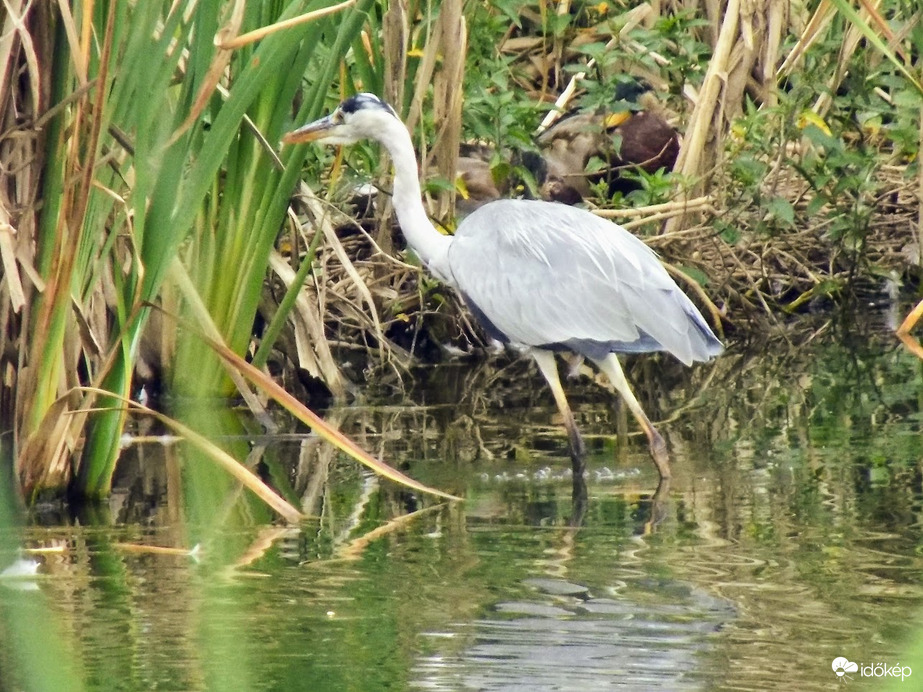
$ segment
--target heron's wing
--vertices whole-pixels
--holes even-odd
[[[510,341],[531,346],[568,346],[578,351],[595,348],[594,357],[601,352],[667,350],[686,363],[716,355],[722,348],[693,304],[676,285],[652,251],[639,239],[612,223],[584,211],[563,205],[506,199],[482,207],[463,222],[448,252],[448,263],[456,285],[473,307]]]

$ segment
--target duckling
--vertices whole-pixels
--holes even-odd
[[[456,211],[459,217],[465,217],[481,206],[502,197],[519,196],[530,198],[535,197],[530,181],[525,180],[524,173],[536,181],[543,181],[547,176],[547,164],[538,152],[525,149],[514,149],[505,156],[499,154],[490,146],[478,143],[462,143],[456,169],[458,186],[465,191],[456,198]]]
[[[460,155],[456,163],[457,179],[465,192],[456,197],[456,213],[460,216],[465,216],[484,204],[499,199],[501,195],[501,190],[493,176],[489,162],[480,156],[472,155]]]

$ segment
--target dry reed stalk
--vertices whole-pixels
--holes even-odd
[[[811,46],[818,40],[829,25],[835,15],[835,10],[830,0],[821,0],[794,46],[776,72],[777,79],[781,79],[791,74]]]
[[[407,0],[396,0],[388,3],[388,8],[383,18],[382,41],[385,66],[384,83],[384,98],[401,112],[405,102],[405,92],[407,80],[408,58],[411,40],[411,31],[408,15]],[[388,255],[393,254],[394,250],[392,231],[392,210],[390,197],[380,193],[377,220],[376,244]],[[391,163],[383,160],[379,164],[377,179],[382,182],[388,178]]]
[[[442,63],[433,83],[433,114],[437,129],[433,148],[426,167],[432,167],[441,179],[454,182],[457,175],[459,153],[462,131],[463,84],[467,46],[466,22],[462,12],[462,0],[444,0],[440,8],[439,16],[436,21],[436,43],[441,47]],[[434,216],[443,222],[448,219],[454,209],[456,193],[454,183],[450,189],[440,191],[435,202],[433,212]]]
[[[16,476],[19,480],[23,496],[30,499],[32,488],[45,486],[48,482],[56,483],[61,478],[69,478],[70,470],[69,458],[77,447],[77,441],[70,433],[71,422],[67,413],[73,410],[74,397],[68,394],[53,402],[40,422],[38,429],[24,440],[15,464]],[[37,463],[43,459],[47,463]]]
[[[458,147],[461,137],[462,84],[467,47],[467,35],[461,0],[449,0],[443,2],[434,21],[427,24],[428,33],[422,40],[423,47],[414,78],[414,89],[405,122],[410,132],[415,132],[420,122],[427,97],[432,93],[434,118],[438,129],[432,154],[424,137],[417,138],[417,147],[421,162],[420,177],[427,180],[431,166],[441,178],[454,182],[457,169]],[[393,43],[386,53],[386,63],[396,65],[387,71],[388,80],[402,71],[396,68],[399,61],[406,61],[406,44],[399,40],[410,35],[403,31],[405,19],[404,10],[402,5],[388,24],[396,27],[385,35],[392,37]],[[440,192],[433,213],[437,218],[446,219],[454,206],[454,188]],[[387,234],[380,232],[376,242],[385,249],[382,240]],[[385,219],[390,223],[390,204],[387,204]]]
[[[420,159],[420,179],[430,179],[430,168],[435,169],[436,175],[454,183],[457,172],[458,148],[461,138],[462,81],[468,40],[460,0],[450,0],[439,6],[438,15],[426,25],[429,33],[425,38],[414,81],[414,89],[406,122],[408,129],[415,133],[422,119],[424,105],[428,96],[433,95],[432,107],[439,130],[431,153],[425,136],[417,137],[417,149]],[[430,214],[444,221],[454,206],[455,190],[449,189],[437,192],[435,203],[429,203]]]
[[[232,572],[252,565],[264,556],[268,550],[274,546],[277,542],[286,537],[291,537],[301,532],[295,527],[263,527],[255,539],[226,571]]]
[[[302,181],[299,186],[299,200],[308,213],[314,233],[321,232],[324,237],[326,250],[335,257],[356,291],[359,301],[367,306],[367,310],[360,310],[367,329],[373,333],[380,344],[386,343],[378,313],[378,306],[365,280],[359,273],[336,233],[329,215],[311,189]],[[334,395],[339,396],[345,393],[345,380],[333,354],[324,329],[323,316],[327,314],[324,293],[326,283],[315,283],[302,286],[302,292],[313,293],[314,300],[307,298],[303,301],[300,297],[296,302],[302,323],[309,331],[313,358],[303,354],[307,359],[305,363],[315,362],[323,379]],[[325,266],[319,274],[326,278],[332,274]],[[320,262],[324,262],[326,253],[318,253]],[[280,268],[277,274],[285,284],[285,280]],[[384,350],[380,350],[379,357],[385,358]],[[304,238],[306,246],[311,244]],[[299,225],[302,230],[306,227]]]
[[[594,210],[593,213],[603,218],[612,219],[643,217],[659,214],[672,214],[686,211],[697,210],[703,207],[708,207],[715,201],[711,195],[705,195],[694,199],[676,201],[640,207],[620,209],[602,209]]]
[[[330,346],[325,333],[323,320],[318,304],[316,292],[306,284],[299,294],[291,317],[295,334],[297,365],[312,376],[323,381],[335,396],[342,396],[345,390],[342,375],[330,350]],[[285,287],[289,288],[295,278],[295,272],[281,254],[274,250],[270,256],[270,267]]]
[[[677,208],[670,211],[652,214],[650,216],[621,224],[626,229],[631,229],[648,226],[672,219],[678,217],[687,217],[690,213],[694,211],[701,215],[714,211],[714,207],[706,205],[697,208],[693,207]],[[684,234],[684,229],[679,230],[663,232],[658,235],[668,238],[674,238]]]
[[[764,107],[773,108],[778,102],[777,91],[774,87],[776,83],[776,67],[779,63],[782,44],[789,24],[790,5],[786,2],[770,2],[768,9],[766,36],[761,53],[759,75],[762,88],[760,97]]]
[[[26,15],[30,9],[31,3],[17,2],[8,1],[4,3],[7,11],[2,28],[3,33],[0,37],[0,63],[4,68],[0,82],[0,93],[5,93],[12,80],[13,76],[11,61],[18,42],[19,52],[25,65],[32,102],[37,108],[41,102],[39,79],[39,62],[31,35],[26,25]]]
[[[44,291],[45,285],[34,265],[35,256],[36,210],[42,160],[40,153],[42,135],[26,129],[23,124],[34,120],[47,103],[48,85],[40,80],[38,67],[48,57],[42,39],[47,38],[40,30],[36,34],[40,42],[34,42],[28,26],[33,23],[44,29],[49,8],[20,0],[7,0],[0,32],[0,134],[0,165],[3,171],[0,181],[0,253],[3,269],[0,296],[4,303],[0,318],[0,361],[3,365],[0,405],[7,420],[18,419],[26,406],[22,383],[37,377],[36,369],[27,372],[28,334],[34,317],[31,305],[37,292]],[[21,449],[20,427],[14,424],[12,452],[16,457]]]
[[[10,223],[10,216],[1,198],[0,200],[0,260],[2,260],[5,288],[8,295],[11,307],[14,313],[20,313],[26,304],[26,294],[19,271],[14,244],[14,240],[18,234],[16,229]]]
[[[774,68],[776,63],[760,64],[761,58],[774,59],[780,49],[781,33],[777,36],[774,44],[768,40],[767,32],[769,24],[772,19],[772,8],[782,5],[778,0],[751,0],[741,4],[740,35],[732,52],[722,102],[722,117],[716,120],[716,125],[721,127],[723,141],[723,131],[742,111],[746,91],[751,88],[757,89],[762,93],[775,90]],[[763,75],[764,79],[757,84],[755,75]],[[776,21],[782,21],[782,17],[776,17]]]
[[[564,68],[563,61],[565,53],[564,36],[559,33],[555,33],[552,38],[551,45],[551,49],[548,58],[548,62],[553,71],[550,76],[554,84],[561,84],[564,76]],[[558,0],[558,3],[541,3],[541,10],[543,15],[550,11],[549,5],[556,4],[554,12],[557,17],[564,17],[570,14],[571,8],[571,0]]]
[[[81,47],[82,43],[69,5],[67,0],[58,0],[58,8],[61,14],[61,19],[72,57],[74,70],[79,85],[83,86],[88,83],[88,58]],[[93,12],[85,12],[85,18],[91,16]]]
[[[414,78],[413,89],[411,100],[405,120],[405,124],[410,132],[415,133],[418,125],[421,121],[426,98],[430,89],[442,46],[437,42],[435,32],[427,34],[419,39],[422,43],[423,47],[418,60],[418,64]],[[424,138],[419,138],[418,153],[422,160],[426,160],[426,142]],[[433,21],[426,24],[426,31],[430,32],[435,28]]]
[[[706,143],[713,124],[713,116],[718,106],[723,83],[729,70],[729,61],[738,31],[739,0],[729,0],[714,50],[696,103],[688,122],[683,144],[675,165],[674,170],[690,180],[696,179],[703,168],[703,154],[706,148]]]
[[[131,543],[116,542],[112,544],[115,549],[134,554],[143,554],[165,556],[192,557],[196,554],[193,549]]]
[[[21,397],[17,402],[16,429],[27,438],[16,464],[24,495],[29,498],[36,486],[29,484],[37,479],[43,485],[65,488],[72,475],[71,456],[75,447],[74,423],[84,421],[82,416],[69,417],[70,407],[59,410],[59,402],[72,403],[74,398],[67,393],[79,382],[80,348],[72,305],[71,285],[85,232],[84,221],[99,159],[105,95],[101,90],[92,90],[75,103],[72,134],[67,142],[65,169],[74,183],[65,187],[53,247],[48,253],[48,282],[36,315],[27,357],[30,367],[20,372],[28,376],[20,384]],[[90,36],[90,20],[85,18],[80,35],[85,42],[79,45],[74,58],[76,64],[88,64],[92,47],[100,47],[98,84],[106,84],[114,34],[115,6],[109,6],[101,47]],[[50,414],[63,420],[50,427],[44,424]],[[44,438],[38,447],[29,443],[37,434]],[[72,27],[67,36],[77,35],[76,28]],[[95,363],[90,353],[86,356]]]
[[[360,276],[336,234],[335,230],[332,225],[326,220],[326,216],[315,217],[315,220],[322,219],[320,223],[320,230],[324,235],[326,243],[333,252],[345,271],[348,277],[353,281],[361,299],[368,308],[368,314],[372,320],[374,334],[384,342],[383,334],[376,304],[366,283]],[[301,195],[310,194],[306,184],[302,181],[301,186]],[[386,356],[382,345],[379,355],[382,359]]]
[[[718,107],[723,85],[729,68],[729,60],[738,29],[739,0],[730,0],[706,74],[695,106],[689,119],[686,132],[674,170],[686,179],[692,181],[700,180],[701,174],[705,167],[706,144],[710,133],[713,133],[714,114]],[[675,230],[682,217],[674,217],[664,226],[664,232],[670,232]],[[699,192],[704,185],[701,181],[694,184],[691,189],[682,191],[682,195],[693,195]]]
[[[355,4],[356,0],[346,0],[338,4],[308,12],[293,18],[283,20],[247,33],[243,35],[226,38],[224,32],[216,37],[215,46],[222,50],[235,50],[260,40],[276,32],[293,28],[344,10]]]
[[[402,530],[419,517],[443,509],[445,505],[440,504],[424,508],[395,518],[361,536],[352,539],[347,543],[338,547],[337,552],[337,559],[344,560],[357,560],[372,542],[397,531]],[[357,517],[362,515],[354,513]]]
[[[408,54],[410,38],[410,29],[407,14],[406,0],[392,0],[389,4],[382,21],[382,41],[385,66],[384,83],[384,98],[398,109],[402,108],[404,101]]]
[[[329,497],[328,484],[330,476],[330,467],[337,450],[328,445],[321,445],[316,437],[301,440],[293,485],[295,490],[300,493],[300,510],[307,516],[320,516],[323,510],[324,498]],[[341,413],[335,409],[327,413],[328,420],[336,427],[342,427]]]

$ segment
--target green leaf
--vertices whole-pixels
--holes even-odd
[[[675,267],[692,279],[701,286],[707,286],[709,282],[708,275],[696,267],[683,265],[679,265]]]
[[[767,208],[773,217],[784,222],[789,225],[794,225],[795,221],[795,211],[793,206],[788,200],[781,197],[775,197],[767,203]]]
[[[837,150],[842,149],[842,141],[839,139],[825,132],[819,127],[813,124],[807,124],[802,131],[805,137],[811,142],[816,145],[824,148]]]
[[[719,231],[719,235],[724,242],[731,245],[735,244],[740,241],[741,235],[736,227],[717,219],[714,224],[715,228]]]
[[[598,156],[592,156],[587,163],[585,169],[585,173],[595,173],[605,171],[609,166],[609,164]]]

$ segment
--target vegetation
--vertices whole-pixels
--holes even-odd
[[[135,376],[167,382],[176,392],[200,396],[229,392],[221,363],[231,363],[237,387],[255,410],[262,406],[243,377],[272,397],[274,382],[233,355],[246,353],[265,278],[299,173],[296,149],[277,156],[270,145],[291,121],[319,114],[329,83],[363,24],[362,5],[334,23],[328,18],[270,34],[258,42],[230,43],[246,31],[294,17],[306,9],[301,2],[260,4],[201,2],[185,7],[168,3],[75,2],[54,8],[46,4],[10,6],[6,18],[6,78],[13,88],[5,90],[3,156],[8,172],[2,205],[9,220],[4,229],[4,400],[11,419],[12,445],[23,496],[30,501],[46,490],[93,497],[107,494],[130,408],[123,403],[137,391]],[[315,369],[334,385],[329,359],[318,358]],[[301,76],[309,71],[320,77],[312,90],[304,90]],[[321,422],[303,409],[297,415],[320,430]],[[240,470],[255,490],[261,486],[252,473]],[[353,447],[354,454],[373,466],[379,464]],[[297,94],[302,105],[295,115],[291,110]]]
[[[769,1],[745,10],[732,2],[720,13],[689,3],[623,4],[465,3],[469,42],[463,111],[458,112],[464,141],[494,146],[490,166],[495,180],[506,180],[520,150],[535,149],[535,137],[547,121],[565,112],[594,112],[607,106],[620,82],[639,77],[656,86],[670,120],[686,135],[675,171],[638,175],[640,188],[626,195],[597,188],[597,197],[587,200],[598,212],[646,235],[650,244],[708,292],[720,306],[723,327],[774,322],[778,313],[861,294],[888,292],[907,279],[916,282],[920,177],[918,161],[921,100],[918,58],[922,34],[916,7],[898,1],[858,12],[847,2],[803,6]],[[381,260],[368,270],[370,286],[385,314],[380,322],[395,354],[430,337],[456,343],[479,340],[459,319],[439,287],[394,268],[389,281],[382,281]],[[429,153],[442,136],[433,122],[419,122],[407,104],[423,102],[439,90],[422,81],[423,91],[401,102],[417,136],[423,177],[442,195],[448,184],[437,152]],[[347,180],[335,177],[328,184],[340,190],[352,188],[354,178],[374,175],[377,155],[364,148],[347,155],[357,172]],[[334,315],[340,341],[362,340],[374,330],[362,314]],[[431,44],[424,14],[410,40],[410,67],[440,48]],[[362,257],[368,243],[354,237],[348,254]],[[386,251],[396,243],[380,231],[374,238]],[[323,179],[328,162],[324,160],[307,177]],[[339,276],[335,261],[324,268],[327,276]],[[449,225],[436,201],[430,211]],[[536,192],[527,179],[518,193]]]
[[[887,279],[897,282],[919,265],[921,69],[923,30],[915,3],[890,0],[858,10],[846,0],[806,5],[784,2],[739,3],[505,2],[380,3],[352,0],[294,26],[276,24],[325,7],[327,2],[93,2],[5,2],[0,62],[4,67],[0,103],[0,157],[5,173],[0,191],[0,333],[3,374],[0,397],[22,499],[32,501],[43,493],[106,496],[129,419],[128,399],[162,384],[175,395],[167,423],[190,439],[203,428],[198,407],[180,402],[238,392],[266,426],[266,398],[280,398],[291,411],[300,405],[274,385],[270,373],[303,398],[322,390],[339,397],[369,360],[403,366],[448,340],[464,347],[481,338],[449,293],[394,256],[399,247],[384,194],[374,220],[339,218],[310,191],[320,179],[338,208],[358,180],[386,173],[376,151],[363,145],[343,159],[325,151],[274,147],[284,130],[320,114],[344,94],[361,89],[384,93],[415,132],[432,215],[451,228],[455,198],[466,194],[455,182],[460,141],[491,144],[490,169],[498,181],[518,171],[522,194],[535,194],[535,183],[513,153],[534,149],[536,132],[567,110],[606,110],[617,85],[631,76],[653,84],[684,138],[674,171],[638,175],[638,190],[613,195],[599,186],[589,204],[641,233],[695,285],[705,283],[729,327]],[[379,471],[412,484],[339,437],[302,406],[297,415]]]

